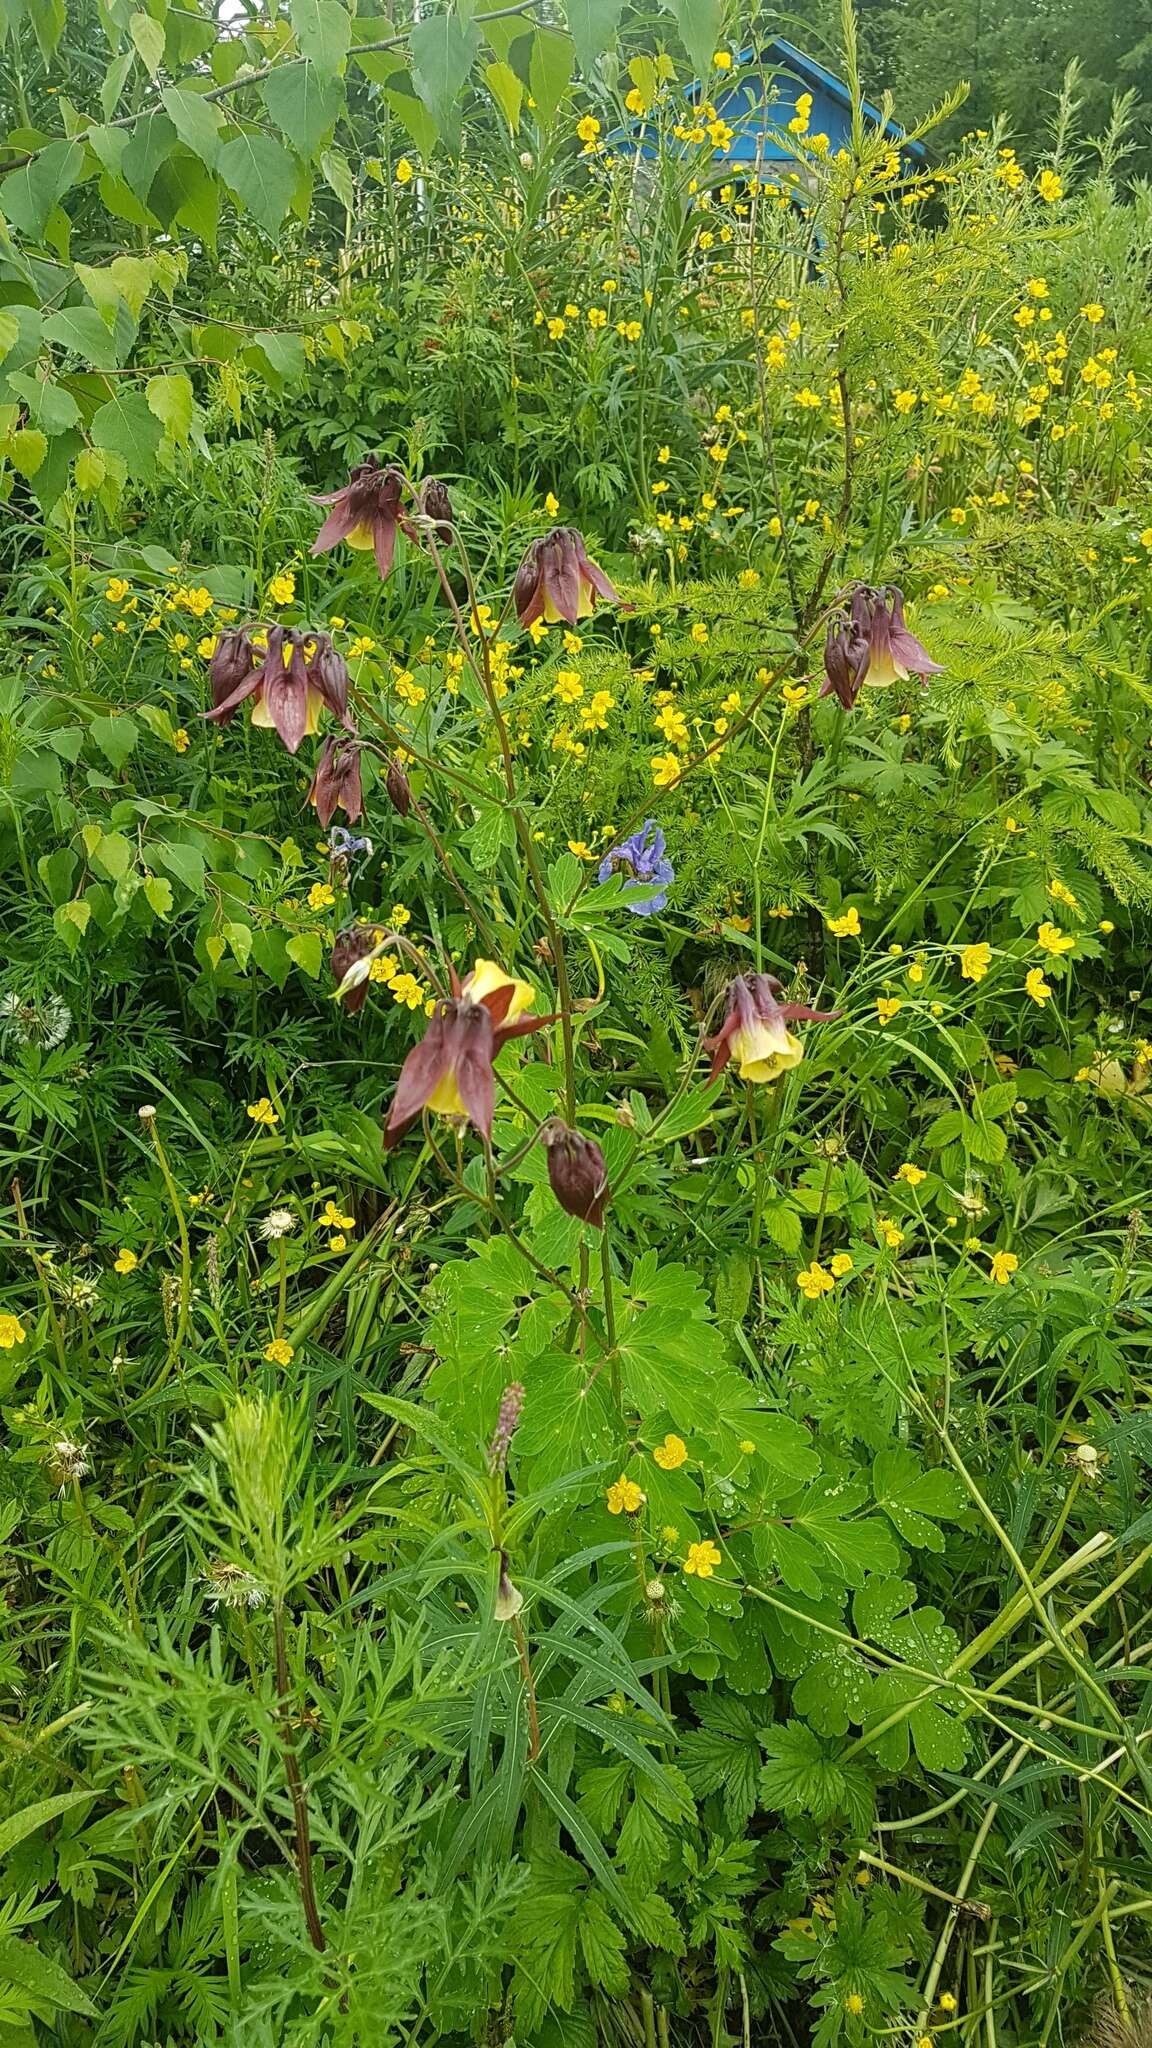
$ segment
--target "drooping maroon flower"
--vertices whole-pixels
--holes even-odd
[[[739,1062],[740,1079],[758,1082],[771,1082],[802,1060],[803,1045],[786,1027],[793,1021],[829,1021],[841,1015],[840,1011],[820,1012],[802,1004],[778,1002],[782,984],[770,974],[737,975],[728,987],[726,1016],[719,1032],[704,1043],[714,1054],[709,1078],[714,1081],[734,1056]]]
[[[385,1150],[398,1143],[426,1107],[444,1115],[466,1117],[486,1139],[490,1139],[495,1100],[493,1061],[507,1040],[538,1030],[554,1019],[521,1014],[536,1000],[530,986],[508,975],[495,962],[479,960],[461,987],[452,973],[452,997],[437,1002],[422,1040],[407,1054],[384,1131]]]
[[[574,528],[558,527],[531,543],[516,574],[512,595],[520,624],[526,628],[541,618],[548,624],[566,623],[571,627],[594,611],[597,596],[612,603],[620,602],[619,595],[605,574],[588,558],[582,534]]]
[[[844,710],[851,710],[868,671],[871,651],[863,602],[864,592],[856,591],[849,615],[835,615],[829,623],[824,654],[825,680],[820,692],[821,697],[835,695]]]
[[[248,630],[243,627],[219,633],[209,665],[208,674],[213,707],[220,715],[218,723],[226,724],[236,708],[224,709],[226,702],[260,663],[262,658],[253,647]]]
[[[276,624],[266,629],[266,646],[261,652],[249,638],[253,661],[261,653],[260,665],[244,669],[240,650],[233,650],[229,657],[239,678],[229,693],[217,697],[217,687],[222,689],[225,664],[221,663],[221,684],[212,679],[213,708],[203,715],[207,720],[225,724],[237,707],[251,697],[253,726],[275,729],[288,751],[294,755],[305,737],[317,732],[321,710],[327,708],[347,727],[349,681],[346,666],[328,636]]]
[[[358,741],[352,736],[330,735],[325,741],[309,793],[308,801],[315,807],[320,824],[327,829],[337,808],[343,808],[350,823],[354,824],[364,814]]]
[[[394,757],[389,764],[385,780],[386,792],[394,808],[403,819],[407,817],[411,807],[411,790],[408,778],[403,765],[398,757]]]
[[[454,517],[450,495],[444,483],[434,476],[428,476],[421,482],[417,494],[417,508],[420,514],[431,522],[433,535],[437,542],[442,545],[450,544],[454,535]]]
[[[606,1166],[603,1153],[598,1143],[554,1117],[543,1126],[540,1135],[546,1150],[549,1182],[555,1197],[565,1213],[603,1229],[605,1207],[609,1197]]]
[[[849,614],[839,613],[830,622],[825,649],[825,680],[820,696],[835,695],[845,710],[852,709],[862,686],[884,688],[915,674],[923,678],[943,671],[941,665],[933,661],[905,623],[902,592],[896,585],[880,589],[861,584],[853,594]]]
[[[313,543],[311,553],[316,556],[345,542],[354,549],[373,551],[381,578],[387,578],[393,565],[397,527],[403,524],[401,508],[406,482],[402,471],[393,464],[383,465],[374,453],[350,471],[348,484],[337,492],[314,497],[313,503],[332,507]]]
[[[331,971],[338,988],[351,968],[373,953],[382,936],[381,927],[369,926],[348,926],[337,933],[330,958]],[[368,993],[369,975],[365,968],[363,977],[340,995],[340,1005],[351,1014],[356,1014],[362,1009]]]

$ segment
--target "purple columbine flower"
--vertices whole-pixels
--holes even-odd
[[[665,835],[652,819],[647,819],[639,830],[604,856],[598,871],[599,881],[606,882],[616,871],[623,871],[627,877],[637,882],[651,882],[656,885],[651,894],[631,897],[626,906],[632,914],[647,916],[661,911],[666,907],[668,887],[675,881],[675,871],[665,852]]]

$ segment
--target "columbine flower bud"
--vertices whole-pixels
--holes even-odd
[[[546,1148],[549,1180],[554,1196],[566,1213],[599,1228],[603,1227],[604,1211],[609,1195],[604,1155],[598,1143],[566,1125],[559,1119],[550,1119],[539,1134]]]
[[[394,757],[389,764],[385,780],[386,792],[394,808],[403,819],[407,817],[411,807],[411,790],[408,778],[404,768],[398,757]]]
[[[524,1602],[523,1596],[510,1579],[507,1552],[500,1550],[500,1574],[496,1599],[494,1605],[494,1616],[498,1621],[507,1622],[514,1621],[523,1608]]]
[[[424,479],[419,488],[417,499],[418,510],[427,519],[433,522],[432,529],[435,540],[442,545],[451,543],[454,534],[453,510],[448,490],[441,480],[432,475]]]

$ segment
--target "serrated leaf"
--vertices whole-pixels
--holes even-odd
[[[578,1926],[580,1947],[590,1981],[605,1992],[621,1995],[629,1989],[630,1972],[625,1959],[626,1939],[612,1921],[595,1891],[584,1892]]]
[[[347,8],[338,0],[291,0],[290,17],[301,55],[312,64],[319,77],[333,77],[343,69],[350,43],[352,23]]]
[[[623,9],[623,0],[565,0],[565,14],[582,73],[587,77],[595,60],[613,45]]]
[[[286,942],[287,956],[312,979],[318,979],[322,970],[324,951],[324,944],[319,932],[304,932],[296,934]]]
[[[147,480],[154,474],[156,451],[163,436],[163,430],[142,393],[128,389],[118,392],[96,411],[88,431],[94,444],[119,456],[127,463],[128,473],[138,480]]]
[[[126,715],[104,716],[93,718],[88,729],[96,743],[115,769],[120,770],[131,755],[139,739],[139,730],[132,718]]]
[[[541,26],[534,33],[529,64],[529,89],[535,104],[535,118],[542,128],[550,128],[571,80],[575,53],[572,38],[557,29]]]
[[[761,1737],[768,1757],[760,1776],[760,1799],[767,1808],[794,1816],[805,1815],[820,1824],[842,1812],[854,1825],[866,1829],[871,1823],[874,1801],[873,1788],[865,1773],[856,1766],[841,1764],[827,1754],[817,1734],[798,1720],[766,1729]]]
[[[89,924],[92,914],[92,905],[83,898],[76,898],[60,905],[53,911],[53,927],[70,952],[75,952]]]
[[[144,12],[135,12],[129,17],[128,30],[133,43],[152,80],[157,76],[163,58],[166,38],[163,24]]]
[[[116,368],[120,360],[120,351],[116,337],[94,306],[76,306],[50,316],[44,323],[44,338],[78,356],[98,371]]]
[[[98,843],[91,850],[89,856],[92,865],[101,870],[112,880],[118,882],[123,881],[135,861],[135,848],[131,840],[119,832],[101,833]]]
[[[171,873],[195,896],[202,895],[204,886],[204,859],[198,848],[185,843],[158,840],[149,842],[149,856],[154,858]]]
[[[344,106],[344,89],[338,78],[322,78],[311,64],[305,62],[275,68],[260,89],[270,117],[292,146],[306,161],[313,157],[322,139],[334,126]]]
[[[173,892],[171,883],[164,877],[146,876],[143,886],[146,899],[156,915],[162,918],[167,918],[173,907]]]
[[[503,113],[512,134],[516,132],[519,126],[524,94],[522,82],[507,62],[495,62],[484,67],[484,76],[492,97]]]
[[[756,1723],[744,1703],[722,1694],[702,1695],[693,1703],[702,1727],[682,1734],[677,1757],[692,1790],[699,1799],[719,1792],[723,1795],[726,1819],[733,1831],[743,1828],[756,1808],[762,1754]]]
[[[14,467],[26,479],[34,478],[43,466],[48,454],[48,437],[37,428],[21,428],[9,436],[4,446],[4,451]]]
[[[438,13],[414,23],[409,38],[411,73],[418,95],[442,134],[452,132],[458,124],[459,103],[481,41],[480,30],[473,24],[463,25],[457,14]]]
[[[178,88],[167,88],[161,94],[162,103],[180,139],[194,154],[210,167],[216,166],[221,144],[222,116],[217,106],[201,94]]]
[[[966,1493],[957,1475],[938,1468],[924,1470],[913,1453],[900,1444],[878,1452],[872,1467],[872,1483],[875,1502],[887,1514],[907,1542],[941,1553],[945,1546],[943,1534],[935,1527],[935,1519],[954,1519],[965,1509]]]
[[[271,236],[275,236],[291,204],[298,180],[298,166],[294,157],[269,135],[245,132],[223,145],[218,160],[219,174],[234,196]]]
[[[167,373],[150,378],[145,387],[145,399],[149,410],[162,425],[171,440],[182,446],[187,441],[192,422],[194,398],[191,379],[183,373]]]
[[[3,212],[10,225],[31,241],[38,241],[55,207],[81,174],[85,150],[80,142],[59,140],[48,144],[36,154],[31,163],[16,170],[3,180]]]

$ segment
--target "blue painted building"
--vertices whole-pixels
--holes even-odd
[[[698,80],[685,91],[690,108],[709,102],[733,133],[729,149],[715,151],[715,177],[739,178],[776,165],[796,169],[796,159],[787,147],[789,121],[796,116],[799,98],[809,95],[808,136],[827,135],[830,155],[849,143],[851,134],[851,98],[846,84],[785,39],[775,38],[758,50],[754,45],[742,51],[731,74],[717,73],[706,87]],[[899,148],[906,173],[912,171],[925,160],[921,143],[905,141],[903,129],[891,119],[882,124],[880,110],[864,101],[865,118]],[[608,139],[609,145],[627,143],[645,157],[656,156],[656,145],[644,133],[644,121],[640,119]]]

